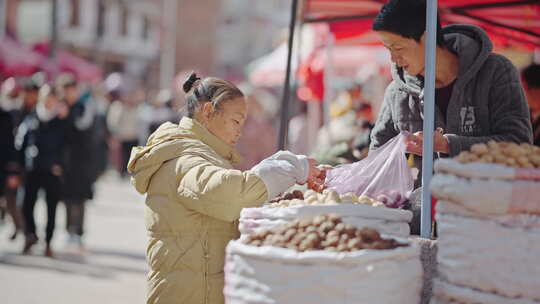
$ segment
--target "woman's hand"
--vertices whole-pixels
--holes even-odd
[[[423,132],[421,131],[408,136],[407,140],[407,145],[406,152],[414,154],[422,156],[423,152]],[[448,140],[442,133],[442,129],[438,128],[434,133],[434,152],[439,152],[447,154],[449,153],[449,145]]]
[[[333,168],[332,167],[325,165],[321,165],[317,166],[316,161],[313,159],[308,159],[310,164],[310,174],[307,183],[308,184],[308,188],[318,192],[322,192],[324,189],[324,184],[326,177],[326,171],[327,171]]]

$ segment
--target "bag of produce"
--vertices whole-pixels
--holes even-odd
[[[301,205],[277,208],[262,207],[256,208],[244,208],[241,212],[239,224],[239,229],[242,236],[256,232],[259,230],[272,228],[278,225],[291,222],[299,218],[311,217],[327,213],[335,213],[342,217],[343,221],[356,227],[368,227],[376,229],[382,233],[402,237],[409,236],[410,232],[409,222],[412,220],[412,211],[382,207],[374,207],[368,204],[363,204],[341,203],[332,205]]]
[[[272,303],[356,304],[361,303],[419,303],[422,284],[422,267],[420,261],[420,250],[418,245],[406,241],[383,237],[377,231],[367,228],[359,229],[343,222],[341,218],[333,214],[300,219],[269,230],[260,231],[241,241],[231,241],[227,247],[224,296],[227,304]]]
[[[406,141],[407,133],[403,132],[376,150],[370,151],[367,157],[358,162],[341,166],[327,172],[327,176],[325,184],[329,189],[334,189],[340,194],[353,193],[359,196],[365,196],[373,198],[384,203],[386,206],[396,208],[400,207],[407,201],[408,197],[413,190],[414,182],[411,170],[408,166],[405,154],[406,150]]]
[[[436,162],[434,168],[436,172],[451,174],[463,177],[472,178],[483,178],[513,180],[529,180],[540,181],[540,148],[526,143],[521,144],[491,141],[487,144],[476,144],[471,147],[471,151],[464,151],[453,159],[441,159]]]
[[[435,279],[434,282],[433,293],[434,295],[430,304],[466,304],[489,303],[520,304],[538,304],[540,302],[525,298],[519,297],[507,297],[494,293],[482,291],[462,286],[452,284],[440,279]]]
[[[439,200],[437,212],[438,226],[438,273],[441,279],[453,284],[508,297],[520,297],[540,301],[540,265],[538,261],[538,254],[540,250],[540,216],[525,214],[491,216],[479,215],[449,201]]]
[[[471,179],[448,174],[436,174],[433,178],[430,186],[435,196],[440,199],[447,200],[460,205],[466,209],[475,213],[475,216],[485,215],[528,214],[540,214],[540,184],[537,182],[521,180],[481,179]]]

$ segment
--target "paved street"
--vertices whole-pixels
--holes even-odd
[[[56,229],[53,244],[56,255],[55,260],[43,257],[43,244],[36,245],[31,256],[20,256],[24,238],[20,235],[16,241],[11,242],[7,239],[11,231],[11,224],[0,225],[0,303],[13,304],[44,304],[49,303],[60,304],[67,303],[90,304],[123,303],[144,303],[146,266],[145,259],[145,231],[143,222],[143,196],[138,195],[128,183],[119,181],[114,174],[103,178],[97,185],[96,198],[87,206],[86,239],[87,255],[78,254],[66,246],[67,235],[65,231],[65,210],[62,204],[58,208]],[[44,201],[40,201],[36,206],[36,220],[41,238],[44,233],[46,214]]]

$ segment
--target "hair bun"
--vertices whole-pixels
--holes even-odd
[[[195,72],[191,72],[187,79],[185,81],[183,85],[183,89],[185,93],[187,93],[192,90],[192,89],[194,85],[197,81],[201,80],[201,78],[199,78]]]

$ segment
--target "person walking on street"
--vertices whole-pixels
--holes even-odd
[[[149,138],[146,146],[133,149],[127,170],[132,173],[132,183],[138,192],[146,195],[146,227],[149,234],[147,257],[149,265],[147,304],[198,304],[202,303],[213,304],[223,303],[225,247],[229,241],[239,237],[238,220],[242,208],[259,206],[283,192],[296,183],[321,182],[315,178],[321,173],[315,166],[315,162],[304,157],[283,150],[264,160],[248,171],[234,170],[232,165],[240,159],[234,147],[240,137],[247,114],[246,101],[242,92],[230,82],[216,78],[199,78],[193,72],[183,86],[187,100],[188,116],[182,118],[179,124],[164,123]]]
[[[4,123],[8,124],[2,128],[2,132],[11,132],[12,139],[17,132],[20,125],[27,116],[34,112],[38,99],[39,90],[41,85],[34,77],[23,79],[22,85],[21,100],[20,104],[16,100],[12,100],[8,105],[6,101],[2,105],[7,107],[5,111],[9,113],[10,118],[5,117]],[[6,209],[13,219],[14,231],[10,238],[12,240],[16,239],[19,231],[24,231],[24,218],[17,203],[17,195],[19,187],[23,186],[21,176],[22,170],[19,159],[16,154],[14,161],[7,161],[5,171],[6,175],[4,192],[4,196],[6,204]],[[9,155],[9,144],[6,144],[7,149],[3,151]],[[8,133],[7,133],[5,138],[8,142],[11,140]]]
[[[127,177],[127,164],[133,147],[137,146],[139,137],[139,105],[136,96],[130,96],[130,98],[122,98],[117,100],[112,103],[108,113],[107,122],[109,129],[114,137],[120,142],[121,157],[119,172],[122,178]]]
[[[0,108],[0,147],[3,147],[0,150],[0,199],[5,200],[5,209],[12,219],[14,230],[10,237],[11,241],[17,237],[18,233],[23,231],[23,221],[19,209],[16,204],[16,194],[14,193],[20,184],[20,179],[18,175],[19,171],[14,143],[14,128],[12,116],[7,112]],[[9,196],[5,194],[9,192]]]
[[[43,86],[40,90],[38,104],[35,111],[26,116],[18,129],[15,145],[24,168],[25,188],[22,210],[25,221],[25,234],[26,238],[22,254],[29,254],[33,245],[38,241],[34,216],[34,207],[37,200],[38,191],[43,188],[46,194],[47,213],[46,236],[46,247],[44,255],[48,257],[54,256],[51,244],[54,232],[56,220],[56,210],[61,194],[63,173],[62,156],[65,142],[66,118],[68,114],[68,109],[59,99],[54,89],[48,86]]]
[[[70,75],[64,75],[57,80],[57,85],[65,103],[69,108],[69,114],[67,118],[66,132],[67,142],[64,153],[64,170],[65,182],[62,197],[66,207],[66,228],[69,234],[68,245],[75,246],[80,250],[84,250],[83,241],[86,202],[93,198],[94,192],[93,186],[99,173],[96,167],[95,141],[94,128],[96,112],[96,105],[89,90],[83,92],[78,82]]]

